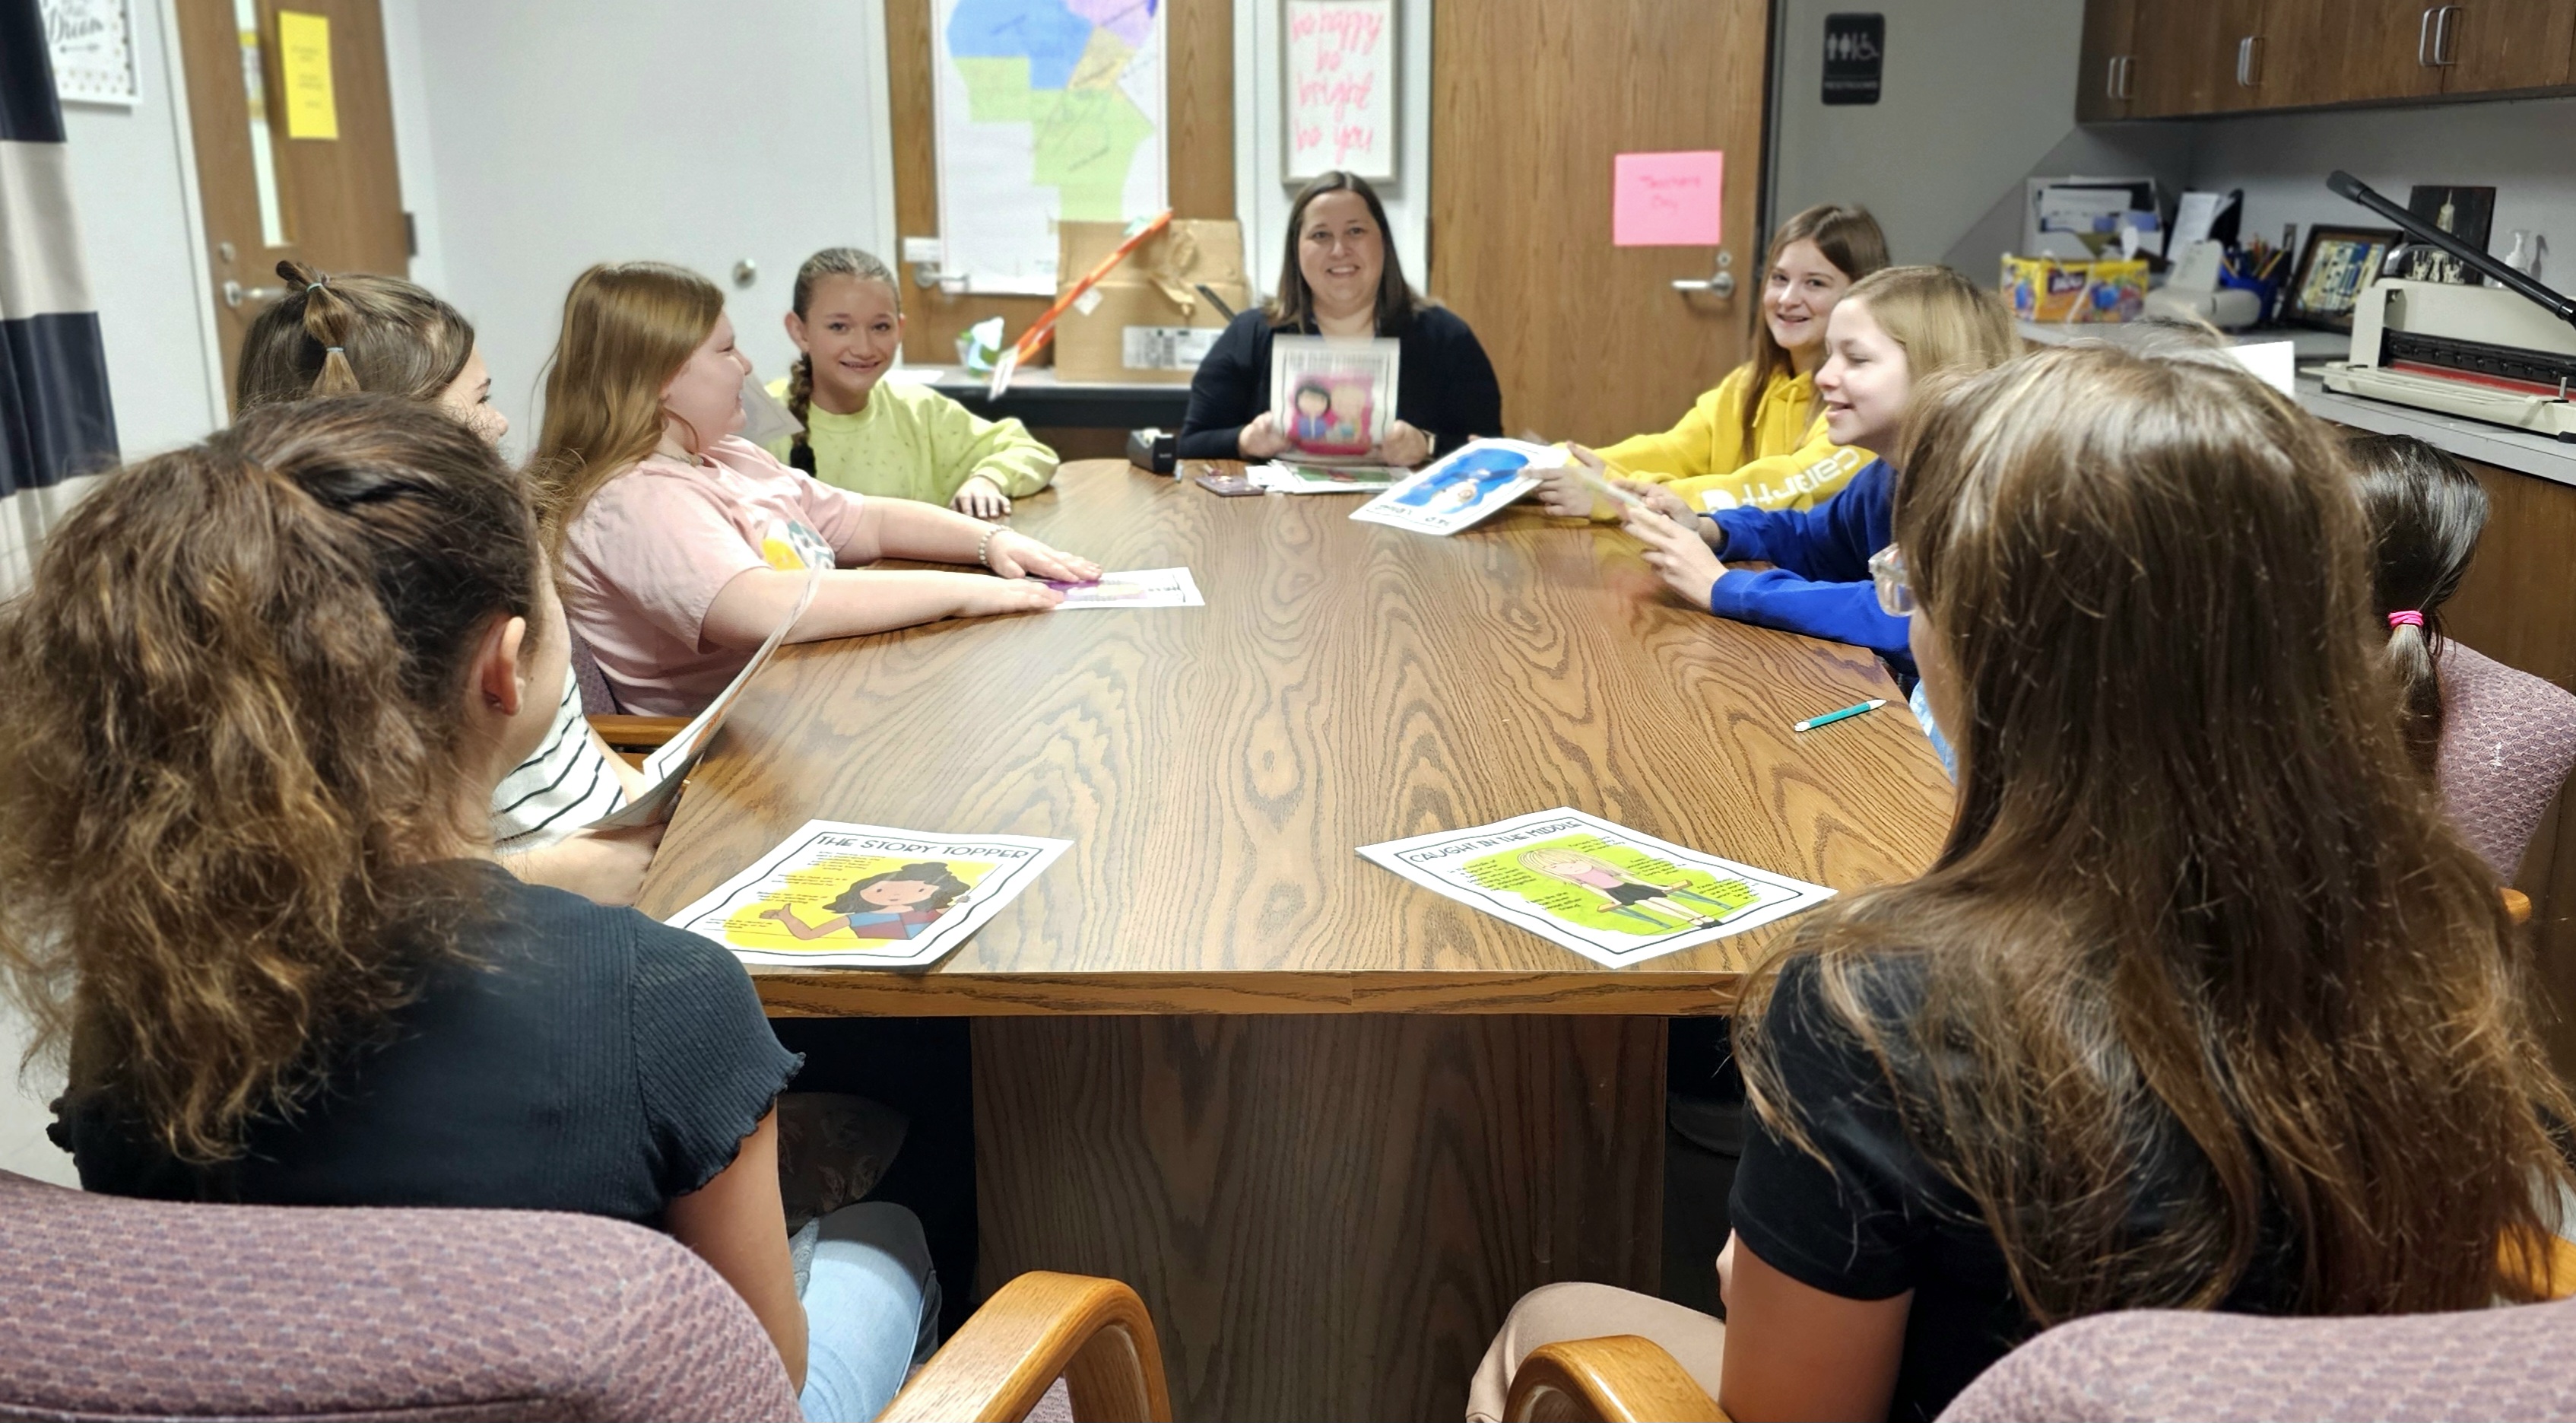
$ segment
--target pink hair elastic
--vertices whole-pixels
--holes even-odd
[[[2387,614],[2387,621],[2392,630],[2402,626],[2411,626],[2420,629],[2426,624],[2423,612],[2416,610],[2401,610]]]

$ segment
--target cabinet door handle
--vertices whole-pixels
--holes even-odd
[[[2249,88],[2259,87],[2259,55],[2262,36],[2247,36],[2240,39],[2237,52],[2236,81],[2240,87]]]
[[[2104,84],[2106,98],[2115,101],[2122,97],[2119,84],[2123,56],[2114,55],[2107,59]]]
[[[2134,56],[2123,55],[2118,58],[2118,91],[2115,97],[2123,101],[2131,100],[2134,96]]]
[[[2444,67],[2455,65],[2458,61],[2456,40],[2457,28],[2454,22],[2462,11],[2461,5],[2443,5],[2436,9],[2432,44],[2434,65]]]
[[[2419,67],[2432,67],[2435,62],[2431,54],[2433,33],[2439,7],[2428,7],[2423,11],[2419,20],[2419,34],[2418,57]]]

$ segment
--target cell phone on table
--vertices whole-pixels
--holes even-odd
[[[1223,497],[1236,497],[1260,494],[1264,491],[1241,472],[1219,473],[1209,470],[1194,475],[1194,482],[1213,493]]]

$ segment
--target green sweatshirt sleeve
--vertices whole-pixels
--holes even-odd
[[[987,422],[959,403],[934,392],[935,403],[922,412],[936,482],[944,500],[951,498],[968,479],[980,473],[998,485],[1006,496],[1018,499],[1047,486],[1060,463],[1057,453],[1031,435],[1016,417]]]

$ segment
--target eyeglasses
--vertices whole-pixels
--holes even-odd
[[[1906,564],[1897,546],[1890,544],[1870,557],[1868,565],[1879,605],[1889,616],[1904,617],[1916,612],[1918,605],[1908,579]]]

